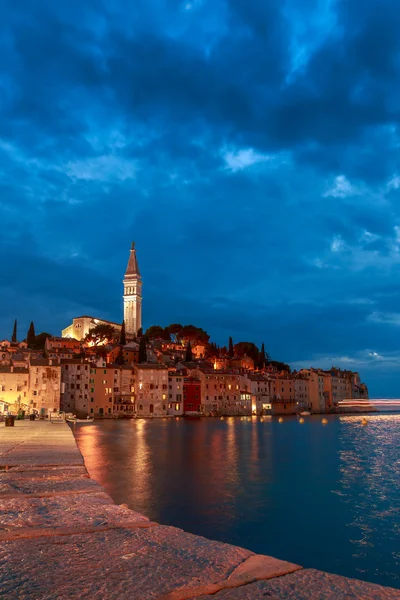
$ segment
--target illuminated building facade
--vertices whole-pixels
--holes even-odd
[[[142,281],[139,270],[134,242],[132,242],[128,264],[123,282],[124,288],[124,294],[123,298],[124,306],[124,316],[126,335],[131,338],[136,336],[137,332],[142,326]]]

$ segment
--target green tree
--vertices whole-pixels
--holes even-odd
[[[189,340],[186,347],[185,361],[187,362],[191,362],[193,359],[193,355],[192,351],[191,344],[190,340]]]
[[[261,369],[265,367],[266,361],[265,346],[263,341],[262,344],[260,352],[258,366]]]
[[[291,370],[290,366],[288,364],[278,361],[271,360],[273,361],[269,361],[268,364],[269,365],[276,368],[279,371],[285,371],[290,372]]]
[[[11,340],[14,343],[18,342],[17,341],[17,319],[15,319],[14,324],[13,332]]]
[[[235,355],[241,358],[246,355],[253,359],[256,365],[259,361],[259,351],[257,347],[254,343],[250,342],[240,342],[234,345]]]
[[[26,340],[27,342],[28,347],[32,347],[35,341],[35,330],[33,321],[31,321],[30,326],[28,331]]]
[[[206,331],[193,325],[185,325],[179,334],[179,338],[186,341],[197,342],[208,343],[210,337]]]
[[[170,342],[170,336],[168,332],[162,327],[158,325],[155,325],[148,328],[145,335],[147,339],[158,339],[169,340]]]
[[[143,329],[144,328],[140,327],[137,332],[137,337],[139,337],[137,338],[142,337],[143,333]]]
[[[228,352],[229,359],[234,357],[234,349],[232,337],[229,337]]]
[[[126,345],[126,333],[125,324],[125,320],[123,320],[120,335],[120,344],[124,346]]]
[[[147,353],[146,340],[145,336],[140,337],[139,350],[139,354],[138,361],[139,363],[143,363],[147,362]]]
[[[119,349],[119,352],[117,357],[115,360],[115,364],[122,365],[126,364],[125,363],[125,360],[123,354],[123,346],[121,345]]]
[[[46,339],[50,337],[51,338],[52,337],[50,333],[44,332],[39,333],[41,334],[36,335],[30,347],[35,350],[44,350],[45,346]]]
[[[100,323],[91,329],[85,337],[85,342],[91,342],[95,345],[106,344],[104,343],[111,342],[115,338],[117,333],[116,329],[112,326],[108,324],[104,323]]]

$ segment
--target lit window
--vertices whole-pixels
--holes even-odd
[[[175,404],[175,410],[178,411],[180,410],[180,404]]]

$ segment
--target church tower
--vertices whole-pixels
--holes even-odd
[[[127,337],[132,337],[136,335],[138,330],[142,327],[142,281],[139,270],[134,242],[132,242],[128,264],[123,282],[124,286],[124,294],[123,298],[124,304],[124,318]]]

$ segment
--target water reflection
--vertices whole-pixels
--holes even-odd
[[[76,426],[76,436],[90,474],[103,484],[117,503],[123,503],[157,521],[174,525],[207,537],[243,546],[260,553],[269,554],[304,565],[400,588],[399,482],[400,478],[400,416],[380,415],[368,417],[368,426],[361,426],[361,417],[329,417],[327,427],[321,427],[321,417],[307,417],[301,426],[295,418],[285,418],[281,424],[274,418],[253,419],[145,420],[96,422],[92,425]]]

